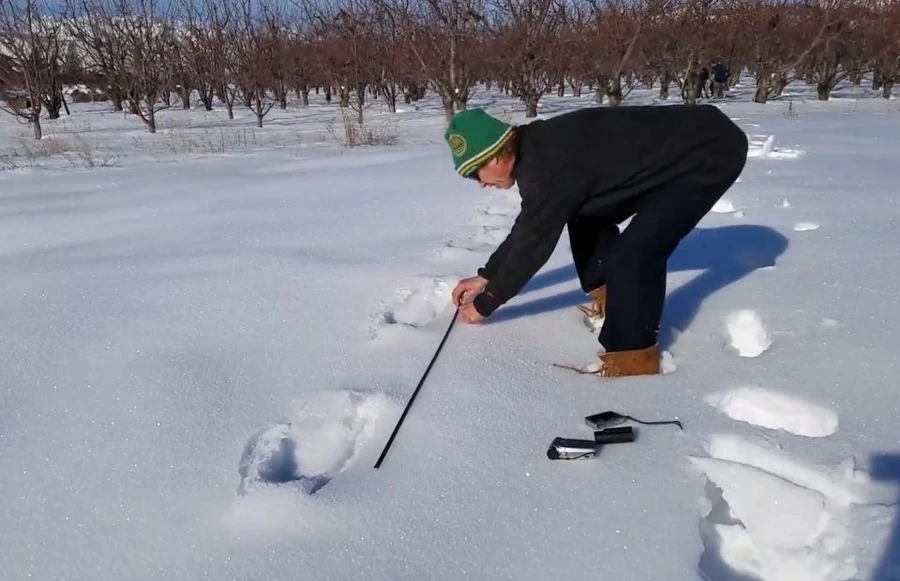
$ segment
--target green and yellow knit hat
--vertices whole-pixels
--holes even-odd
[[[482,109],[468,109],[459,112],[452,119],[445,133],[445,139],[450,146],[456,171],[463,177],[469,177],[498,153],[507,142],[512,134],[512,126],[490,115]]]

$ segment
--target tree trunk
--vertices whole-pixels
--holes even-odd
[[[391,88],[382,90],[382,94],[384,95],[387,106],[390,113],[397,113],[397,108],[396,108],[398,92],[396,85],[391,84]]]
[[[622,81],[620,75],[616,75],[609,80],[609,88],[607,92],[609,99],[609,106],[614,107],[619,106],[623,100],[622,91]]]
[[[783,92],[787,85],[787,76],[783,73],[779,73],[776,77],[772,86],[774,95],[778,96],[782,95]]]
[[[155,113],[153,105],[151,105],[148,110],[148,112],[145,120],[145,124],[147,125],[149,133],[154,134],[156,133],[156,126]]]
[[[199,97],[203,105],[205,111],[213,111],[212,91],[202,91],[199,93]]]
[[[659,92],[659,100],[666,100],[669,98],[669,94],[670,82],[666,73],[661,80]]]
[[[883,80],[882,97],[885,99],[891,99],[892,95],[892,90],[894,82],[893,78],[888,78]]]
[[[358,123],[361,127],[363,123],[364,112],[366,100],[366,92],[367,88],[366,84],[358,84],[355,90],[357,98],[357,102],[354,108],[356,110]]]
[[[183,110],[189,110],[191,106],[190,98],[192,92],[190,88],[182,85],[181,95],[182,105]]]
[[[454,100],[451,95],[443,94],[442,97],[442,102],[444,109],[445,119],[448,124],[454,116]]]
[[[35,140],[42,140],[42,127],[41,125],[39,111],[37,115],[32,115],[31,121],[33,128]]]
[[[758,79],[756,90],[754,96],[754,102],[766,105],[769,93],[769,83],[767,74],[761,74]]]
[[[582,90],[583,84],[579,81],[576,81],[569,84],[572,88],[574,97],[579,98],[582,96]]]
[[[594,98],[594,102],[598,104],[602,104],[606,95],[607,91],[609,87],[609,84],[605,78],[598,80],[597,85],[595,92]]]
[[[683,96],[683,100],[690,105],[694,105],[697,103],[698,91],[698,83],[696,78],[692,75],[688,75],[687,79],[686,79],[682,90]]]
[[[873,73],[872,88],[875,92],[882,88],[883,81],[881,71],[879,67],[875,67]]]
[[[54,90],[51,97],[45,105],[46,106],[47,114],[49,119],[60,119],[60,110],[62,106],[61,97],[61,92],[58,90]]]
[[[526,118],[533,118],[537,117],[537,109],[539,98],[535,91],[525,95],[522,100],[525,104],[526,110]]]
[[[827,79],[817,83],[817,94],[818,100],[823,101],[829,100],[832,89],[831,83],[829,79]]]

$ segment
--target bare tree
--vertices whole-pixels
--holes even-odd
[[[496,21],[491,28],[497,40],[492,45],[491,56],[500,61],[500,68],[510,84],[513,94],[523,101],[526,107],[526,118],[537,117],[537,108],[540,98],[550,90],[554,83],[559,80],[559,74],[553,74],[553,64],[558,55],[561,42],[558,36],[564,19],[564,10],[556,0],[496,0],[489,12],[496,15]]]
[[[50,8],[41,4],[36,0],[24,0],[24,4],[13,0],[0,0],[0,50],[6,54],[6,66],[8,70],[4,84],[21,87],[24,93],[21,98],[13,100],[0,108],[12,114],[33,128],[35,139],[42,139],[41,115],[44,103],[50,103],[50,112],[54,117],[59,117],[59,105],[62,98],[60,82],[61,63],[60,54],[60,33],[62,21],[54,16]]]
[[[458,111],[466,108],[473,87],[478,79],[477,69],[484,56],[480,50],[485,39],[485,18],[479,0],[404,0],[395,6],[403,19],[410,49],[421,67],[421,72],[441,98],[447,121]]]
[[[886,4],[873,0],[867,0],[865,7],[868,25],[866,37],[869,43],[870,49],[869,53],[871,69],[873,76],[873,90],[882,90],[882,97],[890,100],[894,84],[900,80],[900,36],[896,32],[900,26],[900,2],[893,2]]]
[[[158,4],[156,0],[108,0],[72,0],[79,3],[73,7],[77,15],[70,20],[73,36],[79,40],[97,74],[105,77],[118,96],[128,104],[129,112],[139,117],[151,133],[156,133],[156,114],[160,111],[169,108],[171,104],[163,95],[171,87],[174,25],[169,16]]]
[[[811,81],[816,83],[818,100],[828,100],[834,88],[854,72],[854,64],[860,66],[858,60],[864,57],[866,19],[858,4],[848,2],[830,3],[823,5],[815,3],[807,7],[810,13],[805,25],[815,27],[821,22],[825,22],[820,32],[819,40],[809,52],[807,65],[811,71]],[[850,41],[855,38],[855,42]]]
[[[263,120],[277,102],[270,94],[270,88],[276,84],[275,61],[282,57],[282,31],[269,25],[279,9],[270,2],[258,4],[251,0],[239,0],[237,19],[239,35],[234,37],[237,58],[236,83],[243,88],[245,102],[257,118],[257,127],[263,127]],[[261,13],[264,17],[257,16],[255,9]]]
[[[623,92],[622,77],[634,52],[635,47],[642,33],[641,3],[637,1],[617,0],[589,0],[591,8],[591,20],[588,49],[594,57],[589,71],[590,79],[596,83],[595,101],[600,104],[607,96],[612,107],[618,105],[631,89],[633,85]]]
[[[741,43],[754,58],[751,68],[756,77],[757,86],[753,101],[765,104],[770,96],[780,94],[784,87],[794,79],[800,66],[805,62],[809,54],[821,41],[832,23],[832,16],[828,5],[824,11],[811,11],[809,5],[801,5],[791,0],[735,0],[741,30],[745,36]]]
[[[401,19],[395,5],[386,10],[380,10],[381,3],[374,1],[368,4],[372,13],[371,22],[373,41],[373,59],[371,72],[377,94],[383,96],[387,104],[389,112],[396,113],[396,102],[401,93],[402,79],[412,77],[412,67],[406,50],[406,40]]]

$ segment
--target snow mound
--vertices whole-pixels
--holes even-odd
[[[661,360],[660,365],[662,374],[667,374],[674,373],[677,369],[677,363],[674,357],[670,351],[664,350],[661,355]]]
[[[780,429],[796,435],[811,437],[825,437],[833,434],[838,426],[838,414],[831,409],[817,405],[791,395],[755,386],[744,386],[712,394],[706,398],[707,403],[718,409],[732,419],[775,430]]]
[[[793,226],[793,230],[799,232],[816,230],[820,227],[819,224],[812,222],[798,222]]]
[[[748,158],[772,159],[794,159],[798,158],[804,153],[802,150],[784,149],[775,146],[776,135],[768,135],[761,141],[758,139],[750,139],[750,145],[748,153]]]
[[[772,344],[764,324],[759,316],[754,310],[743,309],[732,312],[726,319],[726,331],[729,337],[729,345],[740,357],[756,357],[766,351]]]
[[[730,213],[736,211],[736,209],[732,201],[726,198],[722,198],[717,200],[713,206],[711,211],[715,213]]]

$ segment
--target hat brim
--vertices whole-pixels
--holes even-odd
[[[460,165],[457,170],[458,174],[464,177],[470,177],[499,152],[508,141],[512,135],[512,127],[509,127],[496,141],[481,152]]]

